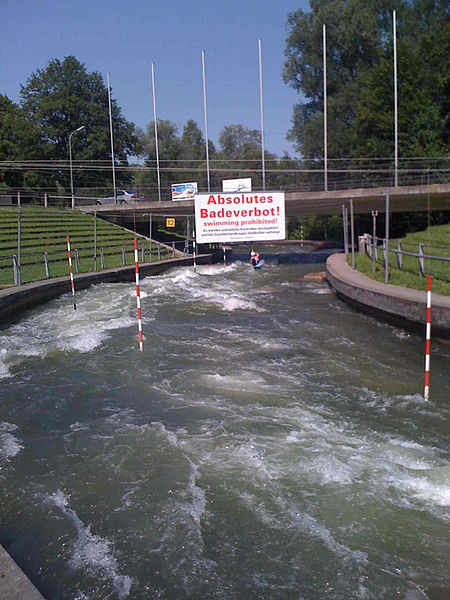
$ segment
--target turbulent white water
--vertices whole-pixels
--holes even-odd
[[[78,294],[76,313],[68,295],[29,313],[20,323],[0,331],[0,421],[1,539],[49,600],[177,598],[364,599],[393,598],[443,600],[450,592],[447,557],[450,492],[450,466],[448,442],[449,354],[445,347],[432,347],[432,397],[427,404],[422,400],[423,340],[351,311],[331,294],[326,284],[302,281],[302,275],[315,267],[266,265],[260,273],[238,263],[176,270],[141,282],[145,352],[137,351],[136,307],[132,283],[100,285]]]

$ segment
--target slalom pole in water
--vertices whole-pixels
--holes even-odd
[[[136,294],[137,309],[138,327],[139,350],[143,352],[142,324],[141,312],[140,295],[139,269],[138,256],[138,251],[137,240],[135,237],[134,242],[135,270]]]
[[[72,267],[71,250],[70,244],[69,235],[66,236],[68,255],[68,260],[70,277],[71,285],[71,289],[73,298],[73,302],[74,310],[76,310],[75,290],[74,285],[73,271]]]
[[[196,242],[195,231],[193,231],[193,261],[194,273],[196,273]]]
[[[431,275],[427,275],[427,300],[426,323],[426,341],[425,364],[425,376],[424,399],[427,402],[429,398],[429,380],[430,358],[430,351],[431,329]]]

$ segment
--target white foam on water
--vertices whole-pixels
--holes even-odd
[[[250,393],[256,393],[266,387],[266,382],[261,377],[250,372],[244,372],[233,375],[222,375],[218,373],[201,375],[199,379],[205,383],[210,387],[217,388],[223,391],[245,392]]]
[[[338,542],[335,538],[330,530],[311,515],[303,511],[280,495],[273,495],[272,499],[278,510],[269,510],[258,500],[251,494],[242,494],[241,499],[252,508],[252,509],[264,523],[284,531],[289,529],[298,531],[302,533],[317,539],[327,548],[342,559],[346,563],[351,562],[359,567],[365,565],[369,562],[368,555],[364,552],[357,550],[353,550],[344,544]]]
[[[328,549],[347,560],[351,560],[359,564],[368,564],[368,555],[364,552],[350,549],[349,547],[336,541],[330,530],[321,524],[313,517],[306,513],[299,513],[295,507],[289,506],[288,511],[291,517],[291,522],[300,528],[318,537]]]
[[[410,495],[425,503],[426,508],[430,508],[430,503],[439,507],[450,507],[450,465],[445,466],[422,471],[420,475],[414,476],[400,476],[397,482],[397,486],[405,491]]]
[[[211,275],[216,277],[225,274],[235,273],[239,265],[233,261],[233,263],[229,263],[224,266],[223,264],[207,265],[202,265],[197,267],[197,271],[202,275]]]
[[[13,431],[17,431],[18,427],[13,424],[5,422],[0,422],[0,460],[9,461],[13,457],[17,455],[24,447],[20,440],[16,436],[12,434]]]
[[[174,294],[179,302],[195,302],[197,306],[207,307],[213,305],[227,312],[232,312],[242,310],[251,310],[257,312],[264,312],[265,310],[253,301],[249,296],[245,285],[241,291],[236,283],[225,278],[229,274],[233,274],[236,268],[233,264],[224,268],[219,266],[212,266],[202,267],[201,271],[194,273],[192,268],[181,268],[173,270],[160,276],[145,279],[142,285],[148,295],[164,302],[173,302]]]
[[[190,461],[191,469],[187,491],[191,498],[190,508],[189,512],[194,522],[199,526],[202,518],[206,512],[206,498],[205,493],[201,487],[196,483],[200,476],[200,471],[198,465]]]
[[[7,360],[7,352],[6,348],[0,348],[0,379],[10,376],[10,373],[5,361]]]
[[[355,475],[355,470],[351,463],[347,464],[334,456],[321,456],[321,457],[310,460],[308,470],[315,473],[313,474],[320,477],[320,483],[323,485],[331,483],[337,483],[341,485],[348,485],[353,482]]]
[[[55,300],[33,314],[0,333],[0,340],[2,347],[0,354],[0,378],[10,375],[10,367],[19,364],[26,357],[42,358],[55,351],[89,353],[108,339],[112,331],[136,325],[135,304],[130,286],[126,287],[122,284],[97,285],[80,293],[77,297],[77,308],[76,312],[66,295]]]
[[[46,498],[46,502],[57,507],[71,521],[75,528],[77,536],[74,543],[70,563],[73,568],[85,570],[91,575],[96,576],[101,575],[111,580],[119,599],[128,597],[133,582],[131,578],[120,574],[118,565],[114,555],[113,543],[107,539],[92,533],[90,525],[85,525],[80,519],[74,510],[69,507],[70,496],[61,490],[58,490]]]
[[[314,295],[324,295],[333,294],[332,290],[330,288],[326,287],[327,288],[318,288],[314,289],[312,288],[308,290],[309,292],[310,293]]]

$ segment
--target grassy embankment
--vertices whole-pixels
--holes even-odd
[[[25,283],[33,281],[47,279],[45,267],[44,252],[48,253],[50,276],[55,277],[68,275],[68,267],[66,235],[70,236],[73,269],[75,274],[75,250],[78,250],[79,266],[79,273],[94,271],[94,217],[79,212],[53,208],[31,207],[21,207],[21,282]],[[125,265],[134,265],[134,251],[133,244],[134,236],[138,238],[139,258],[141,262],[141,243],[145,243],[145,262],[149,261],[150,253],[149,243],[143,238],[120,227],[97,218],[97,271],[101,270],[100,248],[103,246],[105,269],[123,266],[122,246],[125,246]],[[17,207],[0,207],[0,285],[14,285],[13,256],[18,254],[18,218]],[[167,250],[161,245],[161,259],[170,258]],[[157,246],[152,243],[152,260],[157,260]]]
[[[389,242],[390,250],[397,249],[397,242],[401,240],[403,251],[418,253],[419,242],[423,244],[425,255],[440,256],[450,258],[450,224],[431,227],[427,230],[408,234],[400,240],[394,239]],[[395,285],[421,290],[426,290],[427,278],[419,276],[418,258],[403,255],[402,270],[398,269],[396,254],[389,252],[389,283]],[[425,274],[431,273],[432,277],[432,291],[438,294],[450,295],[450,262],[431,260],[425,259]],[[364,256],[355,255],[356,261],[356,269],[375,280],[385,282],[385,275],[382,252],[379,247],[378,258],[375,274],[372,269],[372,259],[366,255]],[[348,261],[351,265],[351,255]]]

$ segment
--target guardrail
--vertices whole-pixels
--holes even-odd
[[[426,244],[418,242],[417,247],[417,252],[404,249],[404,242],[397,240],[397,248],[389,248],[386,238],[382,238],[367,233],[359,237],[359,243],[360,251],[368,255],[372,260],[375,269],[375,264],[379,262],[386,270],[387,262],[387,253],[395,255],[397,268],[403,270],[417,274],[421,277],[425,277],[425,261],[437,261],[445,264],[446,269],[441,270],[439,278],[450,283],[450,256],[426,254],[424,250]],[[407,266],[402,257],[409,257],[417,260],[417,270],[412,271],[411,266],[411,260]],[[441,246],[435,245],[434,248],[444,250],[450,255],[450,246]]]
[[[400,158],[397,169],[392,158],[365,158],[361,157],[337,159],[328,158],[326,173],[327,189],[331,191],[360,188],[411,186],[419,186],[450,183],[450,156],[427,158]],[[306,192],[324,190],[325,168],[323,159],[290,159],[266,159],[266,189]],[[261,183],[262,172],[259,159],[234,161],[222,159],[211,160],[211,192],[222,192],[221,181],[226,178],[252,177],[255,190]],[[54,187],[39,189],[23,188],[20,192],[16,190],[9,190],[5,193],[12,197],[13,204],[20,202],[16,194],[22,194],[22,202],[50,206],[71,206],[70,184],[68,179],[64,188],[58,190]],[[171,200],[170,181],[178,181],[179,171],[190,172],[199,182],[199,187],[204,189],[205,168],[192,167],[192,161],[178,161],[176,168],[169,162],[164,167],[164,172],[170,177],[161,190],[163,200]],[[43,176],[48,173],[48,169],[68,169],[68,163],[25,161],[0,161],[0,169],[43,170]],[[79,187],[75,189],[75,205],[91,204],[113,195],[111,187]],[[149,201],[157,201],[159,194],[156,184],[130,184],[131,188]],[[83,163],[85,169],[89,169],[90,173],[102,172],[105,166]],[[135,173],[142,172],[143,166],[127,166],[131,176]]]
[[[48,279],[65,274],[67,262],[67,250],[62,250],[51,252],[45,251],[16,254],[0,256],[0,272],[5,270],[11,272],[10,284],[19,285],[44,278]],[[134,244],[129,244],[101,246],[92,250],[73,248],[72,251],[74,270],[75,274],[97,271],[124,266],[130,266],[134,264]],[[141,241],[139,245],[139,254],[141,262],[156,262],[174,258],[178,255],[190,256],[189,248],[184,240],[179,242],[174,241],[168,244],[151,240],[146,242]],[[39,276],[23,277],[23,270],[30,268]],[[88,267],[89,263],[93,268]],[[28,260],[31,256],[32,260]]]

